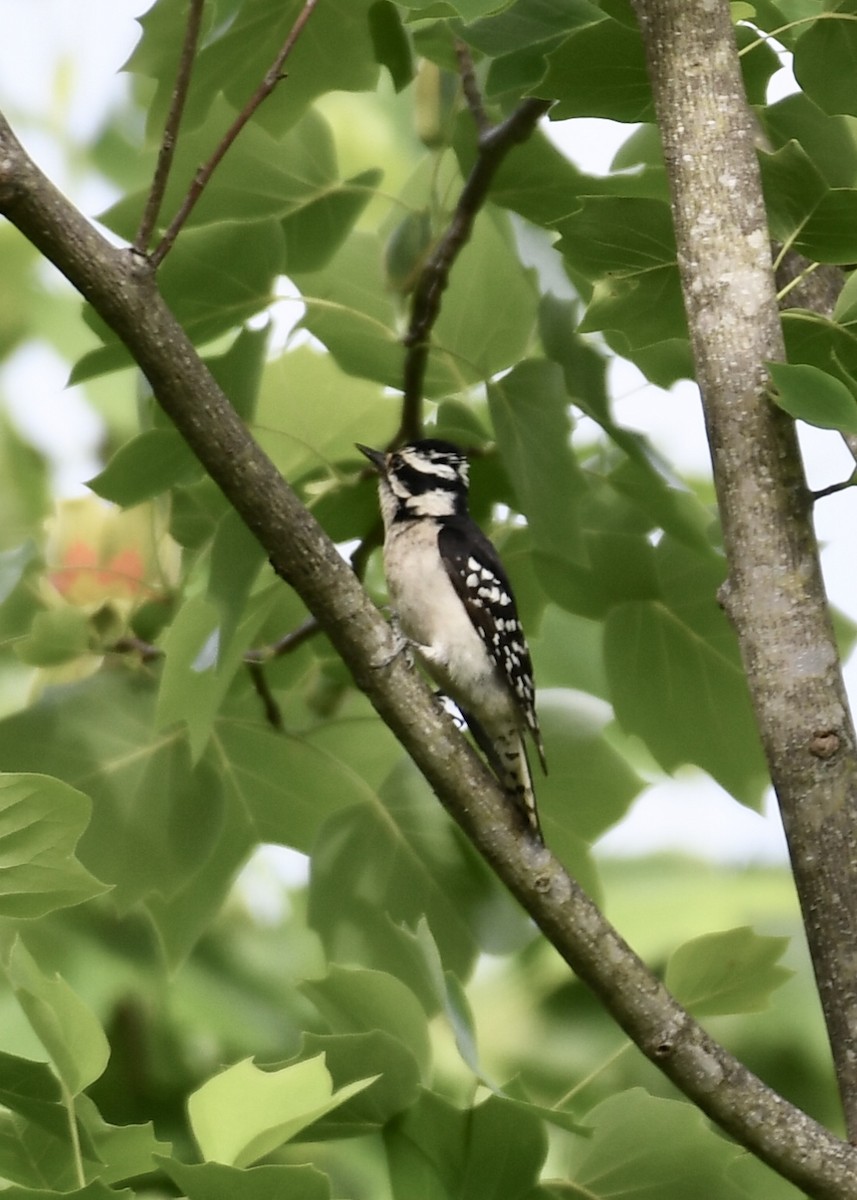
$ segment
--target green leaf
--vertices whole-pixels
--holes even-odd
[[[760,162],[764,197],[772,237],[782,242],[790,242],[796,233],[801,229],[828,189],[823,176],[798,142],[792,139],[774,153],[760,153]]]
[[[240,1168],[215,1162],[193,1165],[184,1164],[174,1159],[161,1158],[159,1161],[164,1170],[177,1184],[188,1200],[286,1200],[330,1200],[331,1192],[329,1178],[310,1165],[268,1165]]]
[[[846,433],[857,434],[857,401],[852,393],[844,383],[814,366],[777,363],[767,363],[768,369],[775,388],[772,397],[776,404],[790,415],[818,427],[836,429]]]
[[[651,271],[663,266],[676,264],[676,246],[669,207],[664,201],[647,198],[596,196],[585,198],[581,208],[557,226],[562,236],[558,247],[575,269],[593,281],[615,274],[628,276]]]
[[[281,132],[293,125],[317,96],[334,89],[356,91],[373,88],[378,75],[366,16],[371,0],[330,0],[313,15],[309,28],[297,42],[288,60],[288,75],[260,109],[255,120],[270,130]],[[223,20],[206,40],[195,61],[183,128],[197,126],[206,116],[219,93],[223,92],[234,108],[241,109],[266,74],[301,10],[303,0],[248,0],[231,19]],[[143,21],[144,35],[128,62],[128,69],[158,79],[158,90],[148,109],[148,132],[153,141],[160,137],[172,93],[176,69],[175,48],[181,41],[183,30],[173,22]]]
[[[158,699],[156,723],[162,729],[178,723],[186,724],[193,760],[198,760],[210,738],[214,720],[235,675],[242,667],[244,653],[256,638],[276,599],[274,590],[269,588],[255,596],[243,610],[241,624],[234,628],[234,613],[227,617],[227,625],[221,626],[221,613],[214,603],[200,596],[191,597],[180,609],[164,637],[165,662]],[[250,550],[249,561],[259,566],[259,554],[247,540],[244,545]]]
[[[573,1183],[582,1194],[601,1197],[622,1195],[623,1200],[686,1200],[692,1196],[716,1197],[721,1200],[746,1200],[746,1195],[728,1181],[726,1172],[742,1152],[711,1129],[698,1109],[686,1103],[652,1097],[640,1088],[633,1088],[601,1103],[586,1116],[594,1131],[572,1172]]]
[[[769,1006],[771,993],[790,978],[793,972],[777,964],[790,943],[787,937],[770,937],[758,935],[748,925],[736,929],[704,935],[680,946],[672,955],[667,966],[665,982],[676,998],[698,1017],[762,1011]]]
[[[266,358],[269,336],[269,326],[257,329],[243,328],[228,350],[222,354],[207,358],[206,365],[242,419],[249,421],[253,416],[257,394]]]
[[[548,1147],[543,1123],[532,1111],[494,1095],[476,1107],[462,1112],[431,1093],[424,1093],[417,1105],[387,1127],[384,1134],[393,1192],[397,1196],[419,1196],[431,1200],[522,1200],[532,1194]]]
[[[90,653],[92,632],[88,613],[83,610],[69,605],[38,612],[33,619],[28,635],[16,643],[15,650],[19,660],[32,666],[49,667],[61,664]]]
[[[548,55],[548,71],[539,85],[539,94],[556,98],[558,102],[552,112],[553,119],[576,117],[600,117],[627,123],[652,120],[652,97],[642,44],[638,31],[616,21],[608,19],[576,30],[554,51]]]
[[[91,810],[90,798],[50,776],[26,774],[0,774],[0,914],[6,917],[29,918],[40,917],[53,910],[81,903],[109,889],[87,871],[74,855],[75,847],[89,821]]]
[[[342,967],[332,963],[324,980],[303,982],[300,989],[317,1008],[333,1032],[340,1034],[362,1034],[380,1030],[406,1047],[416,1063],[421,1081],[427,1080],[431,1064],[431,1047],[426,1014],[413,992],[398,979],[382,971]]]
[[[123,1188],[119,1190],[109,1187],[100,1180],[95,1180],[84,1187],[70,1191],[64,1188],[60,1190],[14,1186],[4,1189],[4,1195],[10,1200],[56,1200],[61,1197],[65,1200],[133,1200],[134,1194],[131,1190]]]
[[[488,56],[496,57],[551,40],[573,29],[603,20],[603,14],[599,7],[588,0],[543,0],[536,4],[529,0],[519,0],[507,6],[495,5],[500,11],[493,12],[465,28],[462,35],[469,43]]]
[[[188,228],[224,221],[254,222],[271,217],[280,218],[321,197],[339,183],[332,131],[322,115],[311,111],[281,140],[270,135],[255,120],[248,123],[221,163],[188,218]],[[201,163],[206,162],[238,114],[220,96],[205,123],[196,130],[182,129],[161,212],[164,220],[170,220],[182,202],[189,183]],[[99,217],[103,223],[130,241],[133,237],[148,193],[145,188],[122,199]]]
[[[4,958],[3,967],[8,981],[32,1028],[41,1042],[66,1091],[74,1097],[103,1073],[109,1057],[108,1042],[98,1021],[62,978],[45,976],[19,938],[15,938]]]
[[[853,227],[857,217],[857,188],[836,188],[826,192],[821,198],[813,211],[794,238],[794,247],[807,256],[822,263],[848,263],[857,258],[857,236]]]
[[[802,92],[797,92],[772,105],[760,110],[760,116],[774,146],[778,147],[792,139],[797,140],[830,187],[853,187],[857,176],[857,151],[851,118],[843,116],[827,116]]]
[[[413,1054],[399,1038],[381,1029],[366,1032],[347,1034],[304,1034],[300,1058],[323,1056],[336,1088],[373,1074],[377,1075],[375,1082],[315,1122],[302,1133],[301,1139],[309,1142],[363,1135],[379,1130],[396,1114],[409,1107],[416,1099],[420,1089],[420,1071]]]
[[[369,25],[376,61],[388,70],[396,92],[400,92],[413,78],[414,70],[413,57],[409,40],[403,26],[401,17],[395,4],[390,0],[374,0],[368,11]]]
[[[562,236],[558,246],[571,267],[593,282],[595,287],[580,330],[619,330],[633,349],[688,336],[678,273],[673,229],[668,205],[664,201],[642,197],[617,197],[599,196],[584,199],[581,209],[557,224]]]
[[[283,219],[282,225],[285,241],[284,270],[290,274],[315,271],[325,266],[338,250],[373,195],[384,174],[379,170],[372,169],[363,172],[335,187],[329,188]]]
[[[527,516],[534,549],[579,564],[587,561],[579,521],[580,501],[585,485],[570,443],[571,431],[568,410],[569,403],[560,367],[546,360],[523,360],[499,381],[488,387],[489,405],[500,451],[516,492],[519,510]]]
[[[756,807],[768,778],[743,672],[734,652],[734,637],[723,646],[716,611],[716,593],[705,570],[683,575],[688,590],[679,606],[653,601],[632,602],[612,608],[605,627],[605,658],[615,712],[624,729],[641,737],[664,770],[671,771],[683,763],[694,763],[707,771],[740,802]],[[681,604],[703,609],[704,619],[700,625],[695,611],[685,612]],[[713,637],[709,623],[715,622]]]
[[[281,271],[284,251],[282,230],[277,220],[223,223],[184,230],[159,270],[159,283],[166,302],[195,344],[202,345],[239,325],[266,307],[272,300],[274,281]],[[132,365],[129,352],[97,318],[91,318],[86,310],[87,319],[106,343],[80,358],[71,372],[70,382],[79,383],[103,373]]]
[[[484,214],[456,264],[433,335],[425,386],[426,395],[433,396],[462,389],[512,365],[526,348],[535,321],[536,293],[530,273],[522,269],[505,216]],[[371,234],[353,233],[323,271],[295,277],[307,303],[306,328],[325,344],[344,371],[394,387],[401,387],[403,360],[398,315],[388,290],[380,239]],[[486,294],[494,297],[490,320],[486,320],[483,301]]]
[[[235,510],[229,509],[219,523],[211,549],[211,564],[207,598],[218,607],[221,619],[220,638],[223,645],[228,647],[247,608],[248,601],[261,569],[267,561],[264,549]]]
[[[546,778],[538,778],[536,787],[543,827],[549,844],[570,871],[590,894],[596,895],[601,891],[597,875],[589,854],[589,845],[624,816],[644,784],[621,755],[612,747],[605,735],[613,716],[608,705],[582,693],[557,688],[538,692],[538,709],[549,762],[549,772]],[[576,796],[575,804],[569,805],[568,796]]]
[[[797,40],[794,52],[794,73],[801,87],[814,102],[827,113],[857,115],[857,98],[850,83],[857,57],[857,23],[847,18],[841,19],[815,20]]]
[[[325,479],[341,481],[340,461],[354,458],[354,441],[383,446],[393,430],[397,417],[397,405],[378,385],[347,377],[333,357],[304,345],[295,347],[265,365],[253,428],[260,442],[285,477],[295,482],[308,473],[323,470]],[[316,494],[322,494],[316,483]]]
[[[414,982],[414,966],[395,927],[414,929],[424,916],[439,947],[444,967],[466,979],[480,948],[487,950],[504,945],[511,933],[520,936],[520,917],[505,894],[450,823],[415,770],[402,760],[381,789],[379,803],[339,812],[324,825],[314,847],[309,900],[309,921],[321,936],[331,957],[381,968],[404,979],[417,990],[425,977],[423,964],[416,972],[419,982]]]
[[[47,1064],[0,1052],[0,1104],[12,1112],[17,1113],[47,1130],[55,1136],[65,1138],[68,1133],[68,1116],[61,1103],[61,1090],[56,1076]]]
[[[248,1059],[238,1063],[209,1080],[193,1093],[188,1100],[188,1112],[192,1130],[204,1158],[230,1166],[246,1166],[274,1150],[321,1116],[371,1084],[374,1077],[353,1082],[335,1091],[322,1055],[273,1071],[262,1071]]]
[[[178,484],[190,482],[201,475],[202,468],[182,437],[174,429],[150,429],[125,442],[111,458],[105,469],[86,483],[98,495],[124,507],[130,507],[156,496]]]

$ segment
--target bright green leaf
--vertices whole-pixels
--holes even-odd
[[[273,1071],[262,1071],[248,1059],[238,1063],[209,1080],[191,1095],[188,1102],[188,1112],[192,1129],[203,1156],[209,1161],[235,1166],[246,1166],[274,1150],[321,1116],[371,1084],[373,1078],[356,1081],[335,1091],[323,1055]]]
[[[0,913],[7,917],[37,917],[61,907],[79,904],[108,889],[84,868],[74,855],[75,847],[90,819],[91,803],[86,796],[56,779],[42,775],[0,774]]]
[[[815,426],[836,429],[846,433],[857,434],[857,401],[848,387],[838,379],[813,366],[777,363],[769,363],[768,368],[775,390],[771,396],[777,405],[792,416]]]
[[[20,940],[16,938],[2,965],[7,979],[31,1026],[41,1042],[65,1089],[74,1097],[103,1073],[109,1056],[108,1042],[99,1022],[62,978],[45,976]]]

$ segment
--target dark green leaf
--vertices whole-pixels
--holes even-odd
[[[587,116],[629,122],[644,121],[652,119],[652,98],[641,39],[638,31],[610,19],[583,27],[571,34],[548,58],[548,71],[538,88],[540,94],[559,100],[553,112],[554,119]]]
[[[398,10],[391,0],[374,0],[368,11],[369,28],[376,60],[381,65],[387,68],[396,91],[401,91],[413,78],[414,70],[413,57],[410,44]]]
[[[330,1183],[326,1175],[309,1165],[266,1165],[240,1168],[212,1162],[190,1166],[173,1159],[160,1158],[159,1162],[164,1170],[178,1185],[188,1200],[286,1200],[330,1200],[331,1194]]]
[[[798,142],[791,140],[773,154],[760,154],[763,188],[771,233],[774,238],[782,242],[790,241],[801,229],[828,189],[823,177]]]
[[[825,113],[857,115],[857,98],[851,85],[857,54],[857,24],[846,15],[842,20],[834,18],[827,20],[815,20],[799,38],[794,49],[794,73],[802,89]]]
[[[498,382],[488,386],[490,409],[500,451],[516,492],[519,510],[527,515],[535,551],[580,564],[587,561],[579,523],[580,498],[586,487],[570,444],[571,430],[568,412],[569,402],[560,367],[546,360],[523,360]]]
[[[603,14],[597,5],[587,0],[518,0],[509,6],[495,5],[498,10],[466,27],[461,35],[472,45],[485,54],[494,57],[516,51],[551,39],[570,30],[603,20]]]

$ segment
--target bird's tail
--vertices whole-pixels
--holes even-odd
[[[514,804],[528,830],[540,844],[544,844],[539,818],[531,770],[523,734],[516,724],[512,724],[488,734],[481,724],[468,713],[461,710],[475,741],[486,757],[503,788]]]

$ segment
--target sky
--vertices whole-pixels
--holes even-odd
[[[117,72],[137,41],[138,27],[134,19],[150,6],[147,0],[0,0],[0,106],[10,117],[38,163],[86,213],[98,212],[113,198],[105,186],[81,176],[70,166],[50,129],[64,127],[74,140],[91,135],[99,126],[102,112],[125,86]],[[738,806],[710,780],[689,772],[650,788],[625,821],[602,840],[602,849],[613,854],[638,853],[657,848],[687,850],[721,862],[784,861],[784,840],[773,802],[762,817]],[[51,458],[59,492],[70,495],[98,470],[99,423],[77,388],[66,388],[68,365],[44,345],[28,345],[0,369],[0,389],[21,429]],[[631,365],[617,360],[610,371],[615,413],[620,423],[648,434],[670,460],[697,474],[708,474],[708,453],[696,386],[684,382],[667,392],[653,389]],[[816,513],[828,588],[835,604],[857,621],[853,535],[856,526],[854,489],[823,500]],[[628,136],[629,128],[598,120],[578,120],[552,124],[549,131],[579,166],[594,173],[605,172],[618,145]],[[855,465],[837,435],[803,427],[801,437],[811,486],[816,489],[848,477]],[[787,70],[772,81],[779,93],[793,86]],[[854,666],[846,671],[853,695],[857,684]]]

